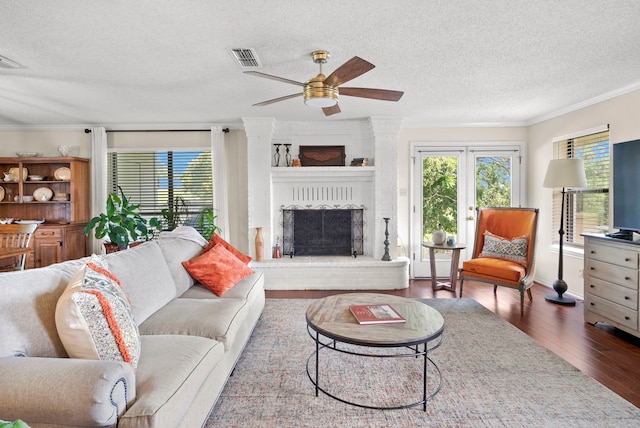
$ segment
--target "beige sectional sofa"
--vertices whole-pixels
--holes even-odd
[[[264,308],[264,280],[261,273],[255,273],[245,278],[219,298],[193,280],[180,263],[200,254],[202,246],[191,240],[169,235],[128,250],[103,256],[110,271],[118,277],[129,300],[140,335],[141,350],[137,370],[125,362],[69,358],[57,332],[55,318],[56,304],[72,276],[86,263],[87,259],[70,261],[43,268],[0,275],[0,419],[10,420],[22,419],[33,427],[92,426],[141,427],[201,427],[215,403]]]

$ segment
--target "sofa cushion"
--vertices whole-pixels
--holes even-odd
[[[229,350],[233,345],[233,341],[237,338],[237,330],[245,325],[249,306],[244,299],[189,299],[179,298],[171,302],[151,316],[139,326],[140,333],[144,335],[164,335],[168,334],[200,336],[216,340],[224,344],[225,350]]]
[[[55,310],[57,301],[64,291],[71,278],[86,261],[85,259],[65,262],[38,269],[29,269],[17,272],[8,272],[0,274],[0,357],[17,356],[50,357],[68,357],[57,331],[55,321]]]
[[[217,296],[212,292],[201,284],[197,283],[179,297],[183,298],[206,299],[218,299],[235,298],[247,300],[252,300],[255,294],[264,294],[263,286],[264,278],[264,274],[261,272],[256,272],[244,278],[235,285],[222,296]]]
[[[497,258],[516,262],[526,267],[527,266],[527,262],[529,235],[525,235],[509,239],[496,235],[488,231],[484,231],[484,242],[482,250],[479,257],[484,257]]]
[[[185,226],[181,226],[170,232],[162,232],[157,241],[173,277],[176,287],[177,295],[181,295],[187,290],[194,285],[195,280],[191,277],[182,264],[183,261],[187,261],[201,254],[207,242],[195,229]]]
[[[503,259],[489,258],[479,258],[468,260],[463,262],[462,271],[472,272],[475,275],[479,275],[488,279],[497,278],[501,278],[498,281],[504,282],[503,279],[516,283],[526,275],[525,269],[521,264]]]
[[[233,254],[226,249],[223,245],[217,244],[203,254],[191,260],[182,263],[189,273],[194,278],[218,296],[222,296],[226,291],[230,289],[242,279],[254,273],[254,271],[241,261]]]
[[[251,257],[241,252],[221,237],[214,233],[211,238],[208,244],[204,248],[202,252],[204,253],[208,251],[217,245],[221,245],[234,255],[241,261],[247,265],[252,259]]]
[[[120,419],[118,427],[178,427],[185,418],[185,413],[200,391],[202,385],[224,356],[223,346],[219,342],[201,337],[173,335],[160,335],[156,336],[141,336],[142,352],[136,376],[137,399]],[[226,377],[226,372],[219,375]]]
[[[58,333],[69,356],[73,358],[124,361],[136,368],[140,354],[140,342],[137,326],[133,317],[128,299],[123,290],[118,279],[101,264],[98,258],[94,257],[73,276],[67,288],[58,301],[55,316]]]
[[[103,256],[107,263],[111,272],[118,277],[126,294],[130,300],[134,317],[138,325],[170,301],[177,295],[175,282],[160,248],[156,241],[149,241],[130,249],[109,254]]]

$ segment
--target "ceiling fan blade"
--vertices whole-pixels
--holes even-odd
[[[254,104],[251,106],[263,106],[282,101],[290,99],[304,95],[301,93],[296,93],[298,94],[293,94],[273,99]]]
[[[369,71],[376,67],[374,65],[356,56],[346,62],[331,73],[324,81],[324,83],[330,86],[335,87],[347,82]]]
[[[284,78],[276,76],[271,75],[264,73],[256,71],[245,71],[244,73],[273,80],[280,81],[280,82],[292,84],[298,86],[304,86],[304,83],[299,82]]]
[[[355,88],[350,87],[346,88],[339,88],[339,94],[341,95],[358,97],[365,98],[382,100],[391,101],[398,101],[403,96],[404,92],[400,91],[366,88]]]
[[[336,105],[330,107],[326,107],[322,108],[323,111],[326,116],[328,116],[336,114],[341,112],[341,111],[338,104],[334,104]]]

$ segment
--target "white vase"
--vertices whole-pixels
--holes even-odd
[[[65,145],[62,145],[58,147],[58,149],[60,156],[65,157],[69,155],[71,150],[70,151],[70,147]]]
[[[446,239],[446,232],[442,231],[442,227],[439,223],[438,228],[438,230],[434,231],[432,234],[432,242],[437,245],[441,245],[445,243]]]

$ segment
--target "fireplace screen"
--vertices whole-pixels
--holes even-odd
[[[291,256],[348,255],[363,255],[363,209],[283,209],[283,254]]]

